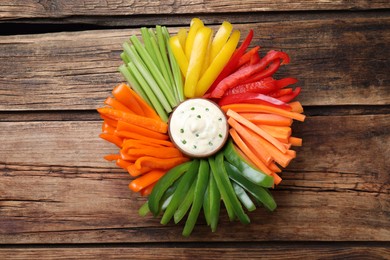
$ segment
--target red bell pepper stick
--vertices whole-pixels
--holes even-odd
[[[237,67],[240,67],[245,64],[250,62],[252,60],[252,56],[254,56],[259,53],[258,52],[260,48],[260,46],[255,46],[243,55],[241,57],[239,60]]]
[[[260,104],[272,106],[280,108],[286,110],[291,110],[291,107],[287,104],[286,103],[274,98],[270,97],[269,96],[257,93],[241,93],[239,94],[231,95],[223,97],[218,103],[221,106],[229,105],[230,104],[243,103]]]
[[[293,92],[293,89],[291,88],[286,88],[282,89],[279,89],[270,93],[266,94],[271,97],[278,98],[285,95],[289,94]]]
[[[270,77],[254,82],[245,84],[241,84],[226,91],[224,95],[225,96],[234,94],[245,93],[249,92],[254,93],[268,94],[269,93],[277,90],[278,86],[276,84],[276,80]]]
[[[207,94],[211,93],[215,88],[218,84],[221,81],[226,77],[236,70],[239,62],[239,60],[243,55],[250,44],[253,38],[253,30],[251,29],[248,34],[247,36],[240,46],[233,54],[229,61],[225,66],[224,68],[210,87],[206,93]]]
[[[280,64],[286,64],[289,62],[289,58],[287,54],[283,52],[271,50],[267,54],[266,56],[261,59],[259,63],[242,68],[231,74],[222,80],[215,88],[211,93],[211,97],[218,98],[222,97],[225,92],[229,89],[236,86],[240,83],[254,74],[264,70],[269,64],[279,59]]]
[[[252,76],[244,81],[243,84],[254,82],[262,79],[268,77],[272,76],[279,68],[280,66],[280,62],[274,61],[264,70]]]
[[[300,87],[296,87],[292,93],[285,95],[282,96],[278,98],[277,99],[283,102],[289,102],[299,95],[300,91],[301,93],[301,89]]]
[[[297,83],[299,81],[295,78],[282,78],[284,79],[276,80],[275,82],[277,86],[278,89],[280,89],[293,84]]]

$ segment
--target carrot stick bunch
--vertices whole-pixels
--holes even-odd
[[[105,101],[106,107],[98,108],[98,112],[103,120],[101,138],[116,145],[120,149],[118,154],[111,154],[104,156],[107,161],[115,161],[118,166],[126,170],[133,178],[129,185],[130,189],[135,192],[139,192],[143,197],[149,195],[157,181],[170,169],[180,164],[189,160],[178,149],[174,147],[167,134],[168,124],[162,121],[153,108],[147,104],[144,100],[127,85],[123,83],[116,86],[112,91],[113,97],[108,97]]]

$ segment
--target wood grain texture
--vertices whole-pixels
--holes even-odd
[[[211,13],[233,13],[269,11],[277,11],[342,10],[348,9],[353,10],[383,9],[390,8],[389,2],[384,0],[377,0],[371,1],[367,0],[349,1],[332,1],[328,0],[324,1],[289,1],[285,0],[281,1],[262,0],[226,1],[211,0],[207,1],[203,0],[167,1],[155,1],[151,0],[135,1],[115,1],[111,0],[105,1],[68,1],[62,0],[46,1],[18,0],[16,1],[6,0],[0,2],[0,19],[5,20],[24,18],[61,18],[69,16],[99,16],[108,15],[112,16],[135,15],[162,15],[186,14]]]
[[[116,259],[210,259],[240,259],[244,257],[247,259],[283,259],[295,260],[302,259],[386,259],[390,253],[390,248],[383,246],[362,246],[340,245],[336,243],[329,245],[281,245],[275,244],[271,245],[257,244],[251,248],[246,246],[240,247],[235,246],[231,248],[210,246],[206,248],[198,247],[182,247],[178,246],[172,247],[156,247],[148,248],[135,246],[130,248],[126,247],[84,248],[45,248],[31,249],[27,248],[5,249],[0,249],[0,257],[11,260],[22,259]]]
[[[253,44],[259,44],[263,47],[262,54],[271,49],[282,49],[291,55],[292,63],[282,68],[278,77],[294,75],[299,78],[303,89],[301,100],[304,105],[335,105],[354,104],[371,105],[390,104],[390,76],[388,72],[390,65],[390,52],[378,52],[377,49],[386,49],[390,40],[390,16],[374,18],[334,19],[300,20],[250,24],[256,33]],[[35,110],[72,110],[93,109],[100,105],[115,85],[123,80],[117,69],[121,62],[119,57],[122,43],[131,35],[139,31],[138,30],[104,30],[16,36],[5,36],[0,39],[0,110],[6,111]],[[244,36],[249,29],[249,25],[237,24],[236,28],[241,29]],[[171,28],[172,33],[177,29]]]
[[[389,197],[390,181],[388,173],[389,163],[390,115],[360,115],[347,117],[341,116],[309,117],[304,124],[296,126],[295,134],[304,139],[306,145],[298,149],[298,157],[282,175],[284,182],[273,192],[279,208],[272,214],[261,208],[250,214],[252,225],[245,226],[237,222],[231,224],[223,210],[218,233],[212,234],[201,217],[198,226],[190,238],[184,240],[181,235],[182,225],[160,226],[159,220],[149,216],[144,218],[139,217],[137,211],[146,199],[128,191],[129,175],[101,159],[104,154],[117,151],[115,147],[98,139],[100,122],[57,121],[39,122],[0,122],[0,135],[2,147],[0,151],[0,227],[0,244],[23,243],[90,243],[204,241],[316,241],[390,241],[390,228],[388,220],[390,215],[390,202]]]

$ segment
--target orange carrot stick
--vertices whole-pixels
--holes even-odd
[[[167,133],[168,125],[165,123],[161,121],[146,117],[132,114],[128,113],[112,108],[106,107],[102,107],[104,108],[98,108],[99,113],[108,117],[116,120],[120,120],[137,125],[138,126],[162,133]]]
[[[131,164],[131,165],[127,167],[127,170],[130,175],[134,177],[136,177],[143,174],[148,172],[152,170],[152,168],[148,167],[142,167],[141,169],[137,169],[135,165],[136,164]]]
[[[134,163],[139,157],[140,156],[135,156],[127,153],[125,150],[121,149],[120,152],[121,159]]]
[[[165,158],[174,158],[181,157],[183,156],[181,152],[176,148],[172,147],[166,147],[162,148],[149,148],[129,149],[127,152],[128,155],[136,157],[140,157],[147,156],[164,159]]]
[[[115,161],[120,158],[121,158],[121,156],[117,154],[107,154],[109,155],[105,155],[104,158],[105,160],[110,161]]]
[[[149,196],[151,193],[153,189],[157,182],[157,181],[153,183],[139,191],[142,197],[143,196]]]
[[[134,98],[135,98],[142,109],[144,113],[144,115],[150,118],[155,119],[161,121],[161,119],[153,108],[142,98],[136,93],[133,89],[129,88],[129,91]]]
[[[262,149],[260,144],[256,142],[256,140],[251,136],[250,132],[249,132],[235,120],[233,118],[229,118],[228,122],[231,127],[235,129],[247,145],[250,146],[251,150],[267,165],[272,161],[272,158],[268,152],[264,149]]]
[[[130,144],[128,141],[129,140],[140,140],[151,143],[152,144],[156,144],[169,147],[173,147],[174,146],[173,143],[167,140],[163,140],[151,138],[146,137],[138,134],[132,133],[126,135],[127,140],[125,140],[123,146],[125,147]]]
[[[292,146],[302,146],[302,139],[300,138],[290,136],[289,139],[289,144],[290,142]]]
[[[114,128],[116,128],[118,121],[106,116],[100,114],[100,116],[104,121],[105,122]]]
[[[232,110],[227,110],[227,115],[235,120],[241,124],[246,126],[250,129],[256,133],[261,136],[276,147],[278,149],[282,152],[285,153],[287,149],[283,146],[281,142],[280,142],[272,136],[251,122]]]
[[[167,134],[164,134],[154,131],[129,123],[122,121],[119,120],[118,123],[117,127],[117,131],[121,131],[128,132],[136,133],[147,137],[152,138],[164,140],[166,140],[169,138]]]
[[[289,111],[282,109],[270,106],[258,104],[257,104],[236,103],[238,104],[233,104],[222,106],[221,109],[226,112],[230,109],[238,113],[244,112],[248,112],[253,113],[253,112],[266,113],[272,113],[301,121],[303,122],[305,119],[305,115],[294,112]]]
[[[141,169],[142,167],[146,167],[158,169],[168,170],[180,164],[188,161],[189,159],[185,157],[181,157],[165,159],[158,158],[147,156],[143,156],[145,157],[141,157],[135,162],[135,166],[137,169]]]
[[[279,126],[289,126],[292,124],[293,120],[290,118],[274,114],[260,113],[240,113],[243,117],[256,124],[270,125]]]
[[[112,107],[113,108],[124,111],[125,112],[132,113],[130,114],[135,114],[135,112],[131,110],[126,106],[119,101],[114,98],[110,97],[106,97],[108,98],[103,102],[107,105]]]
[[[123,104],[137,115],[144,116],[145,114],[143,110],[137,101],[132,94],[129,86],[123,83],[118,85],[113,89],[112,93],[117,100]]]
[[[98,136],[101,138],[105,140],[114,144],[120,148],[122,147],[123,140],[119,137],[111,134],[106,133],[102,133]]]
[[[102,131],[103,133],[107,133],[113,135],[115,134],[115,128],[110,125],[105,121],[104,121],[102,125]]]
[[[153,170],[137,178],[130,182],[129,187],[132,191],[137,192],[158,181],[166,172],[167,171],[157,170]]]
[[[131,165],[131,162],[124,160],[120,158],[116,160],[116,165],[119,166],[119,167],[124,169],[127,170],[127,167]]]
[[[298,101],[294,101],[290,103],[289,104],[292,110],[290,111],[298,113],[303,113],[304,111],[304,110],[300,102]]]
[[[234,141],[237,145],[242,151],[260,170],[266,174],[271,175],[272,175],[272,171],[259,159],[245,143],[240,137],[236,130],[233,127],[229,132]]]
[[[288,139],[291,134],[291,128],[289,127],[282,127],[263,125],[256,125],[260,128],[275,138],[279,140],[280,139],[283,141],[281,142],[287,143],[288,141]]]
[[[163,145],[143,140],[130,139],[126,139],[124,142],[126,143],[123,145],[123,149],[127,150],[133,148],[151,148],[149,147],[159,148],[164,147]],[[173,147],[171,146],[165,146],[168,147]]]
[[[283,180],[282,179],[278,174],[274,172],[272,175],[274,178],[274,184],[276,185],[281,184],[279,183]]]

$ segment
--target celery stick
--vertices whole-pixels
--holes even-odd
[[[130,60],[128,56],[127,56],[125,52],[122,52],[120,55],[121,58],[124,63],[127,64]]]
[[[168,81],[171,87],[172,85],[172,90],[174,89],[173,84],[174,86],[174,82],[171,69],[169,63],[167,53],[166,43],[165,38],[163,34],[162,27],[158,25],[156,27],[157,39],[159,48],[165,67],[164,66],[166,75],[163,76],[166,77],[167,83]]]
[[[161,66],[160,68],[158,62],[155,52],[155,51],[153,48],[151,38],[149,34],[149,30],[145,27],[143,27],[141,28],[142,40],[143,40],[146,51],[147,51],[153,60],[155,64],[156,64],[159,68],[161,72]]]
[[[132,74],[128,67],[124,64],[122,64],[118,69],[129,84],[134,91],[140,96],[151,106],[153,106],[152,105],[149,99],[138,82]]]
[[[148,39],[150,42],[153,50],[148,53],[152,56],[153,55],[156,62],[155,64],[157,65],[161,73],[163,73],[163,66],[164,66],[162,58],[157,45],[156,36],[154,35],[154,31],[149,29],[147,32]],[[146,38],[146,35],[145,36]]]
[[[123,45],[124,50],[128,54],[131,59],[131,60],[137,68],[147,83],[148,87],[152,89],[153,91],[157,96],[159,100],[159,102],[164,108],[167,113],[171,112],[172,110],[171,106],[170,105],[159,87],[145,65],[135,49],[135,46],[130,46],[126,41]],[[144,90],[148,96],[150,99],[150,97],[146,90],[144,88]],[[154,102],[151,99],[152,103]]]
[[[165,37],[167,49],[168,51],[169,59],[174,80],[175,92],[178,98],[179,102],[181,102],[185,100],[184,93],[183,84],[183,80],[179,65],[178,64],[175,58],[172,50],[169,44],[169,40],[170,36],[168,31],[166,27],[163,27],[163,32]]]
[[[139,40],[135,35],[134,35],[129,38],[135,47],[136,50],[151,73],[153,77],[152,77],[158,85],[157,84],[164,94],[167,100],[171,106],[171,108],[177,105],[177,103],[171,90],[168,84],[161,73],[158,69],[156,65]],[[169,112],[171,111],[166,111]]]
[[[157,113],[164,122],[168,122],[168,116],[164,109],[162,105],[157,98],[152,90],[149,85],[143,77],[142,73],[138,70],[138,68],[133,62],[129,62],[128,65],[129,68],[132,72],[135,77],[142,87],[144,91],[148,97]]]

